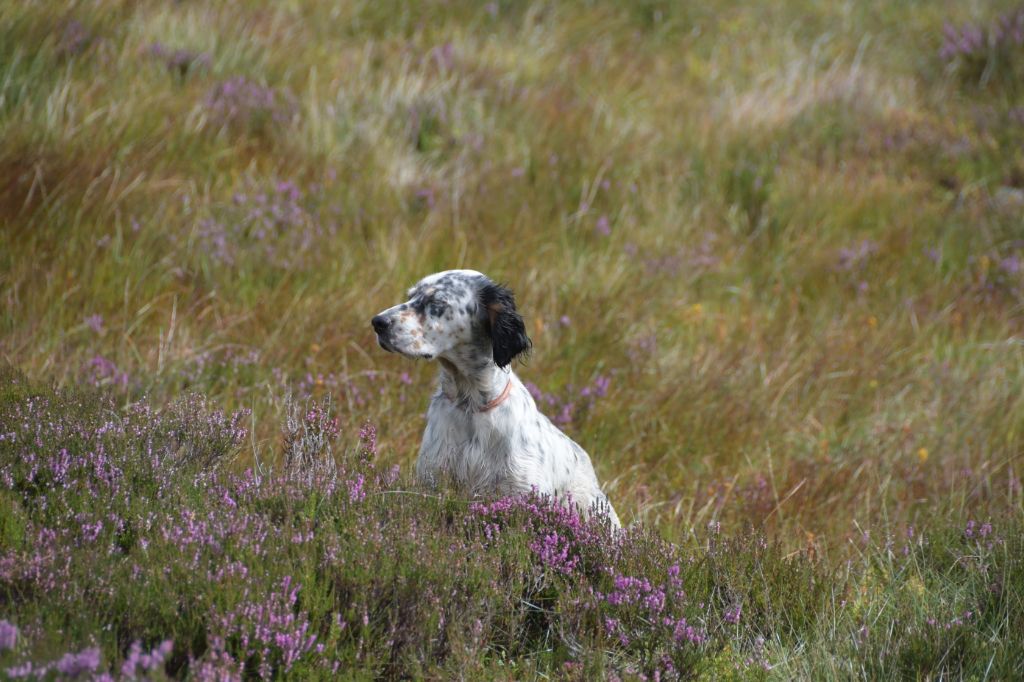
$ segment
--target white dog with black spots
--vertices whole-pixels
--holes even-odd
[[[531,348],[522,317],[518,313],[512,291],[474,270],[451,270],[427,276],[408,291],[409,300],[381,312],[371,320],[381,348],[411,358],[439,361],[439,383],[427,411],[427,423],[417,462],[417,477],[425,484],[434,485],[446,475],[472,495],[538,492],[577,504],[584,512],[606,514],[613,528],[620,526],[618,517],[600,487],[588,454],[539,411],[532,396],[510,367],[513,360]]]

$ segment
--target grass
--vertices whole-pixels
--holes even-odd
[[[327,402],[289,407],[278,467],[263,462],[238,474],[235,458],[246,437],[246,414],[225,415],[194,395],[157,410],[144,401],[122,410],[109,394],[41,389],[9,369],[4,373],[0,416],[8,427],[0,441],[0,604],[0,663],[9,677],[90,676],[224,678],[438,677],[693,678],[957,677],[1012,678],[1021,673],[1023,564],[1021,517],[954,527],[938,522],[875,537],[864,529],[843,562],[824,561],[809,547],[798,552],[754,529],[727,531],[717,521],[675,543],[666,542],[655,529],[637,524],[619,535],[543,499],[515,498],[471,502],[456,494],[418,491],[380,457],[373,427],[345,439]]]
[[[1024,236],[1019,219],[1024,193],[1021,9],[1013,3],[680,3],[567,2],[125,3],[18,4],[0,9],[0,357],[26,376],[10,374],[5,415],[37,391],[73,416],[77,390],[96,390],[119,420],[148,404],[156,432],[183,395],[195,393],[227,413],[248,410],[244,442],[195,427],[174,437],[199,453],[186,463],[198,472],[219,461],[237,476],[261,463],[284,475],[289,405],[331,402],[341,442],[354,448],[364,423],[376,426],[376,467],[412,469],[435,369],[379,352],[367,322],[423,274],[471,266],[513,286],[536,348],[519,375],[536,385],[543,407],[589,451],[623,522],[639,522],[649,560],[533,582],[544,553],[530,549],[530,526],[493,553],[471,532],[464,551],[487,568],[511,563],[508,593],[491,586],[489,569],[452,568],[421,577],[431,595],[461,584],[467,621],[444,631],[462,645],[427,651],[424,633],[400,633],[401,643],[384,653],[401,601],[378,590],[374,569],[394,561],[397,585],[418,543],[404,531],[377,548],[343,591],[323,565],[322,545],[356,519],[371,529],[419,518],[441,538],[477,517],[457,500],[388,493],[353,511],[333,491],[322,506],[280,515],[258,505],[243,510],[271,525],[311,522],[321,553],[290,546],[280,566],[240,548],[246,570],[266,570],[253,594],[278,594],[334,659],[368,674],[438,676],[481,662],[485,676],[654,674],[664,653],[691,675],[1019,677],[1021,460],[1024,443]],[[44,662],[97,645],[107,668],[173,638],[164,672],[181,676],[231,660],[258,671],[262,654],[246,662],[238,639],[212,646],[211,582],[167,606],[156,597],[183,586],[99,589],[91,570],[76,575],[74,602],[4,576],[0,615],[21,628],[19,643],[0,663]],[[568,603],[625,571],[665,585],[662,550],[702,566],[673,616],[698,622],[708,640],[675,653],[667,633],[638,629],[628,645]],[[6,487],[3,556],[27,562],[27,532],[64,528],[96,503],[83,498],[48,517],[24,482]],[[94,541],[70,551],[79,565],[125,570],[140,550],[130,541],[108,556]],[[326,625],[357,594],[367,594],[367,631],[343,636]],[[198,478],[169,509],[213,514]],[[743,550],[723,560],[708,544],[708,525]],[[516,601],[535,586],[549,600],[540,617]],[[320,656],[306,650],[291,675],[321,675]],[[117,514],[133,523],[152,508],[134,495]],[[19,438],[3,450],[12,477],[27,446]],[[222,611],[245,615],[241,594],[224,588]],[[305,486],[296,501],[286,495],[266,507],[310,504],[319,494]],[[993,527],[983,540],[965,535],[969,522]],[[285,576],[302,585],[299,601],[289,605]],[[286,674],[283,652],[269,656],[272,675]],[[795,575],[807,576],[807,591],[787,596]],[[161,564],[186,561],[165,548]],[[88,445],[61,445],[81,459]],[[725,617],[741,603],[738,626]],[[160,486],[150,471],[138,485]],[[124,435],[123,452],[142,447]]]

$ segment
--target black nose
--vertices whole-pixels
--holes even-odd
[[[387,331],[391,324],[391,319],[382,315],[378,315],[372,318],[371,323],[374,330],[379,334]]]

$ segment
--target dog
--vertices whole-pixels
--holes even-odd
[[[512,362],[533,347],[511,290],[475,270],[450,270],[426,276],[408,291],[409,299],[374,316],[371,323],[381,349],[414,359],[435,360],[440,364],[438,387],[428,407],[427,422],[416,465],[417,479],[429,486],[434,486],[446,476],[474,496],[487,494],[510,495],[535,491],[578,506],[585,514],[605,514],[613,528],[620,527],[619,519],[600,487],[588,454],[539,411],[532,396],[510,367]]]

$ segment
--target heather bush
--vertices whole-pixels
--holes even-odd
[[[943,40],[939,53],[941,58],[965,80],[983,86],[991,83],[1013,90],[1024,72],[1024,9],[1017,9],[993,18],[987,22],[967,22],[960,26],[946,23],[943,30]]]
[[[903,545],[865,546],[864,565],[838,572],[805,552],[793,555],[755,531],[727,536],[714,524],[684,543],[671,543],[639,524],[614,535],[603,518],[582,519],[573,508],[536,496],[466,501],[455,491],[417,489],[379,461],[374,427],[343,434],[327,400],[289,408],[278,456],[257,469],[232,470],[230,459],[246,435],[239,422],[194,397],[157,411],[143,402],[119,408],[107,394],[41,389],[5,369],[0,433],[0,665],[9,677],[163,674],[197,679],[307,677],[363,673],[390,678],[447,675],[492,675],[502,668],[563,676],[672,679],[729,674],[757,678],[772,673],[778,650],[815,644],[826,623],[842,632],[838,659],[871,675],[903,674],[920,668],[936,675],[963,674],[990,664],[1007,673],[1019,672],[1020,662],[1008,647],[1020,639],[1019,587],[1024,578],[1017,537],[972,520],[959,534],[924,537],[909,530]],[[1002,643],[988,657],[980,623]]]
[[[269,136],[289,124],[296,115],[297,107],[290,94],[281,92],[243,76],[236,76],[217,83],[208,91],[202,105],[203,114],[214,129],[218,131],[226,129],[258,136]]]

